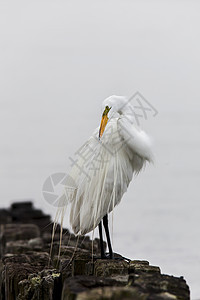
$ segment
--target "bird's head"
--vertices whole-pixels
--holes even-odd
[[[109,97],[104,100],[102,105],[103,109],[102,117],[99,132],[99,138],[101,138],[106,127],[108,120],[117,115],[122,114],[123,108],[126,104],[127,103],[127,99],[126,97],[113,95]]]

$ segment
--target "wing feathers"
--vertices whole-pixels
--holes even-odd
[[[117,119],[112,119],[107,125],[101,140],[98,139],[98,128],[82,149],[87,153],[87,160],[84,160],[82,156],[79,157],[77,163],[78,167],[75,165],[72,169],[70,175],[78,188],[71,200],[71,205],[70,222],[75,233],[78,234],[86,234],[95,228],[106,213],[109,213],[119,203],[129,184],[132,178],[133,172],[138,172],[142,167],[145,160],[136,154],[143,144],[139,145],[136,142],[136,149],[133,155],[130,158],[130,149],[128,152],[129,145],[119,133],[119,131]],[[83,173],[80,173],[80,169],[82,169]]]

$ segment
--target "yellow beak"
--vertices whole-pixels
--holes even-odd
[[[106,125],[108,121],[108,116],[107,116],[111,108],[111,107],[106,106],[104,111],[102,115],[102,118],[99,131],[99,139],[101,138],[105,129]]]
[[[108,116],[107,115],[103,115],[101,121],[99,132],[99,138],[101,138],[105,129],[106,125],[108,121]]]

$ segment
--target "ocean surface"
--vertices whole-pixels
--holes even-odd
[[[0,207],[7,207],[14,201],[33,199],[35,206],[54,216],[56,208],[44,199],[42,192],[44,182],[50,175],[69,171],[71,163],[70,157],[74,157],[76,152],[84,143],[100,123],[101,115],[101,102],[107,97],[113,94],[130,96],[139,91],[143,96],[158,112],[156,116],[150,113],[146,119],[141,118],[141,125],[154,140],[155,163],[150,165],[133,180],[119,205],[109,217],[114,251],[132,259],[144,259],[155,265],[160,266],[163,273],[184,277],[190,286],[193,300],[200,299],[200,205],[199,196],[200,162],[199,158],[200,148],[199,130],[200,126],[199,76],[200,66],[199,54],[200,50],[199,37],[200,31],[199,2],[195,1],[142,1],[111,1],[107,3],[94,1],[74,2],[52,1],[48,2],[2,1],[0,34],[2,46],[0,50],[0,146]],[[69,226],[67,213],[64,226]],[[55,194],[59,190],[59,186],[55,186]]]

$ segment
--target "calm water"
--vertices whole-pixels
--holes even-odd
[[[155,164],[150,166],[132,182],[120,205],[113,212],[113,242],[115,251],[133,259],[147,259],[152,264],[159,265],[164,273],[185,277],[192,290],[192,299],[200,299],[200,223],[199,181],[200,175],[199,157],[200,149],[199,130],[200,126],[199,77],[200,63],[199,56],[200,4],[196,1],[175,1],[171,2],[145,1],[111,1],[107,4],[88,0],[84,2],[65,3],[61,1],[41,2],[14,1],[2,2],[0,13],[0,32],[2,45],[0,49],[0,83],[0,142],[0,206],[8,207],[13,200],[33,198],[36,206],[55,216],[55,209],[42,198],[42,185],[48,176],[57,172],[68,172],[70,165],[69,159],[90,135],[95,127],[99,126],[102,100],[112,94],[129,95],[138,90],[157,108],[158,114],[155,118],[149,117],[142,125],[155,140]],[[65,225],[68,226],[67,215]]]

